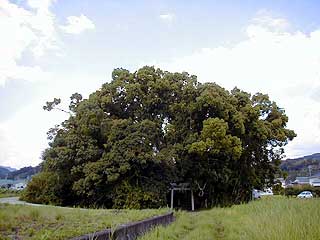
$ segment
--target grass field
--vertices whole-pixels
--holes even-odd
[[[18,191],[13,190],[1,189],[0,187],[0,198],[10,197],[14,197],[19,196],[20,192]]]
[[[239,205],[228,208],[216,208],[209,210],[192,213],[188,212],[178,212],[176,221],[171,225],[165,228],[159,227],[138,240],[165,240],[172,239],[195,240],[229,239],[236,240],[240,239],[243,240],[299,240],[303,239],[314,240],[320,240],[320,199],[309,199],[305,200],[293,198],[277,197],[269,197],[247,204]]]
[[[120,224],[143,219],[153,216],[166,213],[169,209],[141,210],[117,210],[89,209],[78,209],[62,208],[50,206],[37,206],[16,205],[0,204],[0,239],[31,239],[52,240],[67,239],[71,237],[79,236],[85,234],[112,227],[115,227]]]
[[[158,227],[144,236],[139,240],[156,240],[181,239],[186,240],[239,239],[243,240],[252,239],[280,240],[320,239],[320,199],[309,199],[305,200],[293,198],[277,197],[269,197],[247,204],[239,205],[228,208],[216,208],[209,210],[197,212],[176,212],[176,221],[168,227]],[[117,226],[122,223],[139,220],[165,213],[169,209],[149,210],[95,210],[62,208],[49,206],[37,207],[33,206],[0,204],[0,239],[58,239],[66,239],[95,231]]]

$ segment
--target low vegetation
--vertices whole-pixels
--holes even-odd
[[[15,239],[30,239],[53,240],[65,239],[109,228],[114,228],[120,224],[144,219],[153,216],[166,213],[169,209],[139,210],[120,210],[88,209],[82,209],[62,208],[50,206],[37,206],[15,205],[0,204],[0,240]]]
[[[15,197],[20,195],[20,192],[15,190],[5,189],[0,188],[0,198],[11,197]]]
[[[202,211],[193,213],[189,212],[178,212],[176,222],[167,227],[158,227],[153,231],[139,239],[142,240],[170,240],[176,239],[193,240],[222,239],[226,240],[231,239],[251,240],[260,239],[276,240],[280,239],[285,240],[305,239],[312,240],[320,239],[320,227],[319,229],[320,216],[319,199],[310,199],[304,200],[295,198],[275,197],[268,197],[247,204],[237,205],[227,208],[214,208],[210,210]]]
[[[305,185],[296,185],[289,187],[285,188],[284,190],[284,194],[287,196],[296,196],[300,193],[304,191],[310,191],[315,196],[320,197],[320,189],[318,187],[314,187],[308,184],[303,184]]]

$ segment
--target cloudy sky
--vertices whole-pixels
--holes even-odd
[[[162,0],[142,1],[108,0],[104,1],[84,0],[0,0],[0,165],[9,166],[18,168],[39,163],[41,153],[47,146],[46,131],[69,116],[63,113],[42,111],[42,107],[46,101],[59,96],[66,104],[72,93],[78,92],[87,97],[89,93],[99,88],[101,84],[110,80],[112,69],[121,67],[133,70],[144,65],[154,65],[170,71],[187,71],[198,76],[199,82],[214,81],[229,90],[236,86],[251,93],[259,92],[268,93],[277,104],[285,109],[289,119],[288,127],[295,130],[299,136],[286,147],[286,156],[291,157],[301,156],[320,151],[320,1],[277,0],[211,1]]]

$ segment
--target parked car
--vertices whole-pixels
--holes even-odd
[[[260,199],[261,197],[260,190],[254,189],[252,191],[252,197],[255,201],[255,199]]]
[[[301,193],[297,195],[297,198],[313,198],[313,194],[309,191],[305,191],[301,192]]]

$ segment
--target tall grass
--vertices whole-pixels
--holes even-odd
[[[297,240],[304,239],[313,240],[320,239],[320,199],[311,199],[305,200],[292,198],[276,197],[270,197],[264,199],[252,202],[248,204],[239,205],[228,208],[216,208],[209,210],[192,213],[188,212],[178,212],[176,222],[166,228],[162,227],[155,228],[153,231],[139,239],[150,240],[182,239],[186,240],[197,239],[201,240],[218,239],[234,239],[253,240],[257,239],[272,240]]]
[[[13,190],[0,188],[0,198],[13,197],[19,196],[20,195],[20,191]]]
[[[77,236],[102,230],[108,228],[117,226],[121,224],[144,219],[156,215],[163,214],[169,210],[167,209],[141,210],[116,210],[94,209],[76,209],[47,206],[36,206],[16,205],[0,204],[0,240],[15,239],[30,239],[53,240],[68,239]]]

